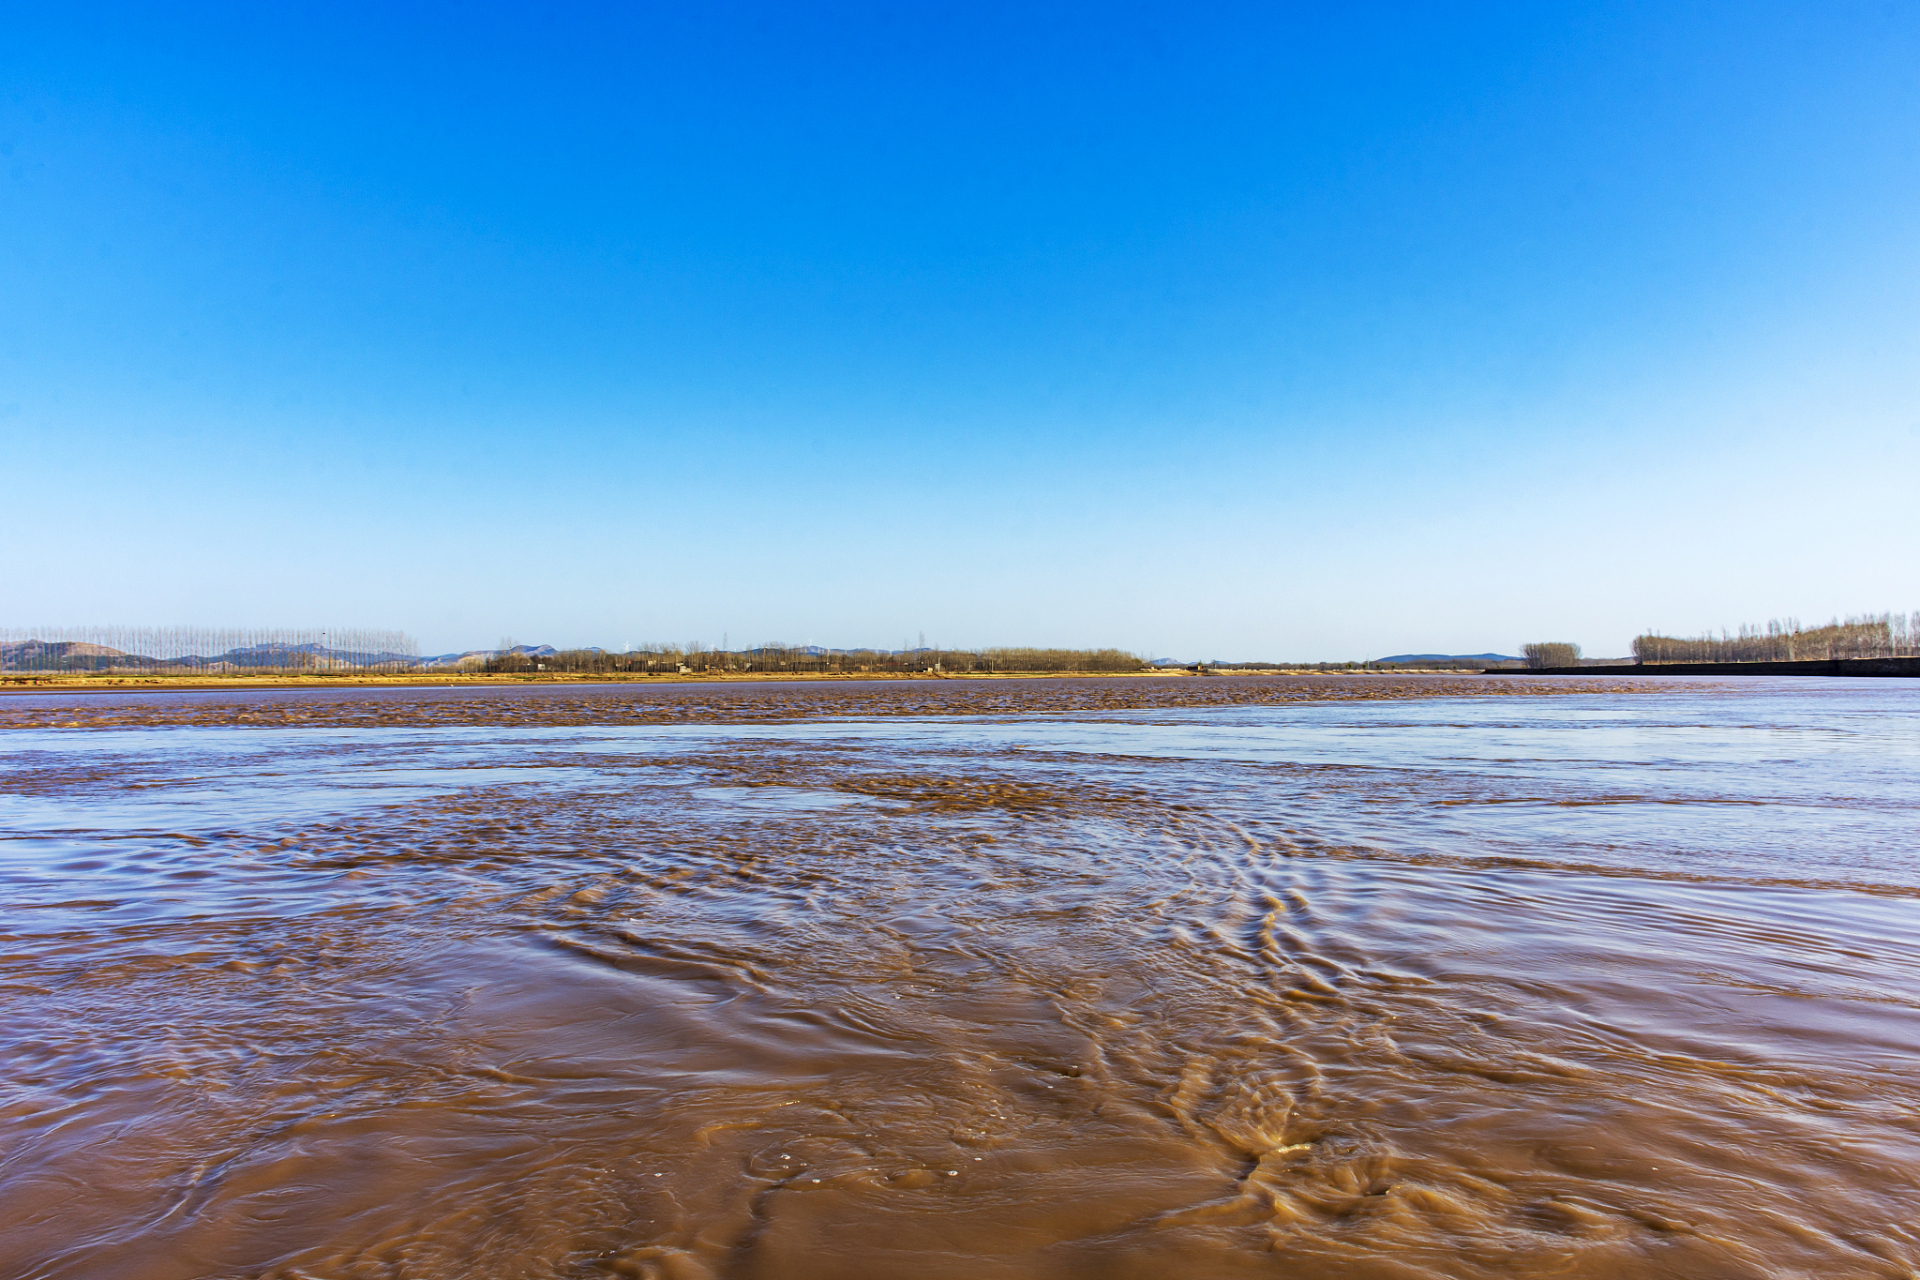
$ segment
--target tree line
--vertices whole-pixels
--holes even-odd
[[[683,644],[654,643],[619,652],[592,648],[562,650],[548,654],[500,652],[482,661],[478,669],[492,673],[558,672],[588,674],[740,673],[745,674],[973,674],[1133,672],[1146,666],[1139,656],[1112,648],[1083,650],[1009,647],[974,649],[931,647],[900,651],[865,649],[837,650],[772,642],[738,650],[709,647],[697,641]]]
[[[1736,633],[1680,638],[1650,632],[1634,638],[1632,649],[1637,663],[1797,661],[1920,656],[1920,612],[1909,614],[1886,613],[1855,616],[1808,628],[1794,618],[1774,619],[1763,625],[1742,625]]]

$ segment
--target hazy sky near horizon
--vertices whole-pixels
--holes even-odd
[[[1174,657],[1341,659],[1564,639],[1613,655],[1645,626],[1676,632],[1920,604],[1920,5],[1866,4],[967,5],[12,7],[0,29],[0,430],[5,468],[0,623],[342,624],[406,628],[431,652],[519,640],[616,646],[645,641],[1114,645]]]

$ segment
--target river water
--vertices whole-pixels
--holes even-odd
[[[0,1275],[44,1278],[930,1277],[1914,1277],[1920,1261],[1920,684],[1911,681],[1237,678],[9,696],[0,711]]]

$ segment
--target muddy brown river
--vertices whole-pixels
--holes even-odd
[[[17,1280],[633,1277],[796,1280],[1544,1277],[1915,1277],[1920,1252],[1920,681],[1246,678],[157,693],[0,697],[0,1275]]]

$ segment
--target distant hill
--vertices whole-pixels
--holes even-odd
[[[72,641],[46,642],[35,640],[0,645],[0,668],[11,669],[14,663],[37,659],[59,660],[78,658],[124,658],[128,656],[119,650],[91,643]]]
[[[1479,662],[1490,663],[1523,661],[1519,656],[1492,653],[1470,654],[1463,655],[1452,654],[1424,653],[1395,655],[1373,660],[1383,664],[1407,665],[1431,662]]]
[[[421,657],[413,660],[416,665],[423,667],[454,667],[466,663],[477,664],[511,655],[523,656],[533,660],[553,656],[559,651],[549,645],[516,645],[509,649],[476,650]],[[597,648],[590,651],[600,652]]]
[[[351,666],[404,666],[415,661],[410,655],[383,651],[373,652],[330,648],[314,643],[299,644],[269,643],[234,648],[212,655],[191,654],[159,658],[84,642],[31,640],[0,645],[0,671],[92,671],[125,670],[173,671],[190,670],[204,672],[275,669],[335,669]]]

